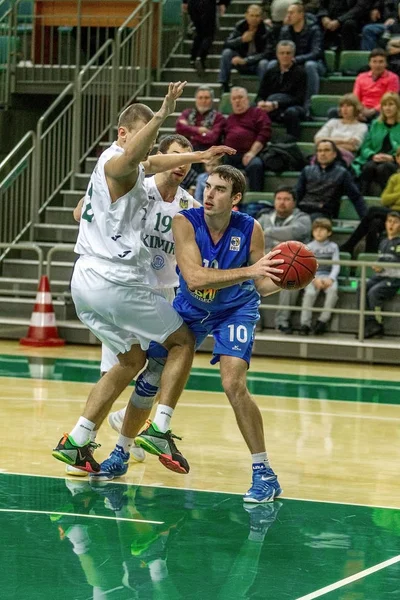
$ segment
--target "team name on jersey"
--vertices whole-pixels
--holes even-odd
[[[142,240],[144,244],[147,248],[158,249],[162,250],[165,254],[169,254],[174,255],[175,253],[175,243],[167,240],[164,240],[157,236],[149,234],[142,235]]]

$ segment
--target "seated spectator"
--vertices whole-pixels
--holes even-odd
[[[343,50],[358,50],[360,45],[359,36],[362,26],[368,19],[368,12],[370,5],[367,0],[321,0],[318,15],[324,33],[325,45],[326,48],[340,48]]]
[[[390,177],[386,186],[381,195],[382,206],[373,206],[369,208],[367,214],[361,221],[348,240],[341,246],[341,250],[345,252],[349,252],[354,255],[355,246],[365,237],[365,252],[372,253],[377,253],[382,234],[385,230],[385,224],[387,215],[392,211],[396,211],[400,213],[400,147],[398,147],[396,153],[396,160],[398,171]]]
[[[271,136],[271,122],[267,113],[257,107],[250,107],[250,103],[247,90],[240,87],[233,87],[230,96],[233,113],[227,118],[224,143],[236,149],[238,154],[226,157],[226,163],[245,171],[249,184],[249,191],[262,191],[264,186],[264,168],[263,161],[258,155]]]
[[[305,69],[307,80],[306,96],[304,106],[308,115],[311,96],[319,93],[320,83],[320,77],[324,75],[326,71],[326,67],[324,62],[323,41],[321,31],[318,25],[312,22],[307,23],[303,4],[299,3],[294,3],[289,6],[287,13],[286,24],[282,28],[280,32],[279,40],[291,40],[295,45],[295,57],[294,61],[296,65],[302,65]],[[272,63],[268,66],[272,67],[274,63]]]
[[[265,253],[269,252],[273,247],[283,241],[296,240],[305,243],[309,241],[311,234],[311,220],[309,215],[296,208],[295,196],[292,188],[285,186],[281,186],[276,191],[274,197],[274,211],[262,212],[258,219],[263,229],[265,241]],[[293,333],[289,323],[290,315],[290,308],[281,308],[276,311],[275,316],[275,327],[283,333],[288,334]],[[281,290],[279,296],[279,305],[287,307],[296,303],[297,293],[287,290]]]
[[[221,158],[214,158],[213,160],[205,164],[205,172],[198,175],[196,182],[196,186],[194,194],[194,198],[203,205],[204,190],[209,174],[213,172],[213,171],[221,162]]]
[[[352,168],[359,180],[362,193],[366,195],[379,195],[386,185],[390,176],[398,169],[395,159],[396,150],[400,145],[400,100],[397,93],[386,93],[381,100],[381,116],[372,123],[366,138],[361,146],[358,156],[352,164]]]
[[[186,109],[181,114],[178,118],[176,124],[176,132],[188,138],[193,146],[194,150],[204,150],[221,142],[226,121],[224,116],[213,108],[214,90],[206,85],[203,85],[198,87],[195,93],[195,107]]]
[[[384,301],[393,298],[400,288],[400,268],[391,268],[389,266],[375,267],[372,269],[377,273],[367,280],[366,285],[366,310],[374,311],[376,315],[369,315],[365,317],[365,327],[364,338],[368,339],[378,335],[384,335],[384,330],[382,320],[380,313],[383,307]],[[387,237],[379,244],[379,262],[386,263],[395,262],[400,264],[400,213],[396,212],[391,212],[387,215],[385,226]],[[358,290],[358,298],[360,302],[360,290]]]
[[[302,310],[300,314],[300,335],[308,336],[311,331],[316,335],[320,335],[326,332],[327,324],[331,317],[331,310],[335,307],[338,297],[338,285],[337,280],[340,270],[340,265],[319,265],[315,278],[304,290],[302,301]],[[332,234],[332,224],[329,219],[319,218],[313,221],[312,231],[313,241],[307,245],[313,252],[318,260],[339,260],[339,249],[337,244],[329,239]],[[319,316],[312,331],[312,314],[311,309],[314,305],[320,292],[324,292],[325,296],[323,311]]]
[[[387,59],[388,61],[388,69],[400,77],[400,37],[391,39],[387,42],[386,50],[388,55]]]
[[[392,1],[379,0],[374,2],[373,6],[369,13],[369,23],[363,27],[362,31],[361,46],[361,50],[366,51],[371,51],[379,46],[384,47],[385,45],[385,41],[381,41],[382,35],[389,39],[391,35],[389,32],[398,19],[398,11],[396,6],[396,2]]]
[[[245,18],[237,23],[234,29],[229,35],[225,43],[225,46],[221,56],[220,66],[219,83],[221,83],[223,92],[229,92],[230,73],[233,67],[243,74],[257,74],[260,81],[268,67],[268,61],[274,56],[274,39],[271,31],[267,29],[263,21],[263,14],[261,5],[252,4],[246,9]]]
[[[267,18],[263,21],[267,26],[272,27],[276,40],[279,36],[279,33],[281,28],[284,23],[287,14],[287,10],[289,6],[293,3],[293,0],[268,0],[263,3],[264,12]]]
[[[345,194],[353,204],[361,219],[368,211],[364,200],[350,173],[338,159],[338,150],[334,142],[327,140],[320,140],[316,145],[316,161],[314,165],[307,166],[302,170],[295,189],[298,208],[311,215],[312,220],[318,217],[325,217],[331,219],[337,218],[339,213],[341,197]]]
[[[314,138],[315,144],[322,139],[334,142],[340,151],[348,166],[354,158],[354,155],[361,145],[368,131],[367,124],[358,122],[358,117],[362,109],[361,105],[357,97],[352,94],[346,94],[339,99],[339,110],[340,118],[333,118],[328,120],[316,134]]]
[[[256,99],[257,106],[268,113],[272,121],[284,123],[288,134],[293,135],[296,139],[300,139],[300,122],[305,116],[304,104],[306,87],[306,75],[302,66],[296,64],[293,60],[295,53],[295,44],[288,39],[278,42],[276,51],[277,57],[277,64],[267,70],[260,85]]]
[[[366,120],[371,120],[379,114],[381,100],[386,92],[399,92],[399,77],[394,73],[387,69],[387,56],[385,51],[379,48],[371,51],[369,58],[369,63],[370,70],[359,74],[356,78],[353,89],[353,93],[359,100],[363,106],[363,115]]]

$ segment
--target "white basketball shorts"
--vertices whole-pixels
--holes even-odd
[[[108,371],[115,365],[119,362],[116,354],[109,349],[105,344],[102,344],[101,359],[101,365],[100,369],[102,374]],[[167,301],[172,304],[173,300],[175,297],[175,288],[161,288],[156,290],[160,295],[164,296]]]
[[[71,283],[71,291],[77,314],[80,320],[91,330],[93,334],[115,354],[127,352],[135,344],[140,344],[141,348],[146,352],[151,341],[162,343],[184,323],[181,318],[164,297],[153,291],[146,285],[141,284],[133,285],[120,285],[112,283],[103,277],[100,272],[80,259],[76,263]]]

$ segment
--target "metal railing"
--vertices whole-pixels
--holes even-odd
[[[46,275],[51,283],[51,271],[53,256],[58,253],[67,253],[74,252],[75,244],[58,244],[49,249],[46,259],[47,263],[46,268]]]
[[[12,88],[12,78],[16,59],[15,55],[18,50],[18,38],[12,35],[13,27],[14,12],[9,0],[1,0],[0,3],[0,87],[0,106],[6,108],[9,106]]]
[[[11,247],[6,243],[0,243],[0,249],[6,249],[6,253],[0,256],[0,262],[4,255],[10,250],[26,250],[34,252],[38,255],[37,275],[38,283],[42,275],[43,269],[43,261],[44,255],[43,251],[37,244],[29,243],[20,243],[22,242],[13,244]],[[18,295],[18,292],[15,293]]]
[[[158,46],[157,73],[157,80],[159,80],[162,69],[165,67],[170,55],[180,48],[182,53],[182,43],[186,33],[188,22],[188,17],[187,13],[182,13],[182,4],[181,0],[163,0],[162,5],[162,10],[159,11],[159,28],[160,34]]]
[[[12,244],[19,240],[27,231],[34,221],[34,217],[31,200],[33,194],[36,153],[36,135],[30,130],[20,141],[0,164],[0,243]]]
[[[327,260],[319,260],[319,265],[338,265],[345,267],[355,267],[360,269],[360,275],[358,279],[359,299],[359,305],[356,309],[346,308],[334,308],[329,310],[333,314],[342,314],[353,315],[357,318],[358,324],[357,332],[358,340],[362,342],[364,340],[365,320],[365,316],[376,316],[376,312],[366,310],[366,282],[369,277],[366,270],[370,267],[377,267],[381,268],[384,266],[400,270],[400,263],[386,263],[375,261],[369,261],[345,260],[343,259],[335,261]],[[298,312],[303,310],[301,305],[281,305],[277,303],[267,304],[260,304],[260,310],[265,311],[283,309],[287,309],[291,311]],[[379,311],[379,315],[383,317],[400,317],[400,311]],[[313,307],[306,310],[315,313],[323,313],[324,307]],[[338,292],[340,298],[340,288]],[[352,281],[358,281],[353,278]]]

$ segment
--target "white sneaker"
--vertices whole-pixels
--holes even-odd
[[[146,452],[141,448],[140,447],[132,446],[130,449],[130,454],[133,459],[137,462],[142,462],[144,461],[146,456]]]
[[[87,476],[88,473],[87,472],[77,468],[72,465],[66,465],[65,471],[67,475],[72,476],[79,477],[83,477]]]
[[[121,411],[117,411],[109,413],[108,418],[108,422],[112,429],[118,433],[120,434],[121,433],[123,421],[125,413],[125,410]]]
[[[121,433],[122,426],[125,413],[125,410],[121,411],[110,412],[108,416],[108,422],[112,429],[118,433]],[[130,454],[133,459],[137,462],[144,462],[146,454],[144,450],[138,447],[132,446],[130,450]]]

